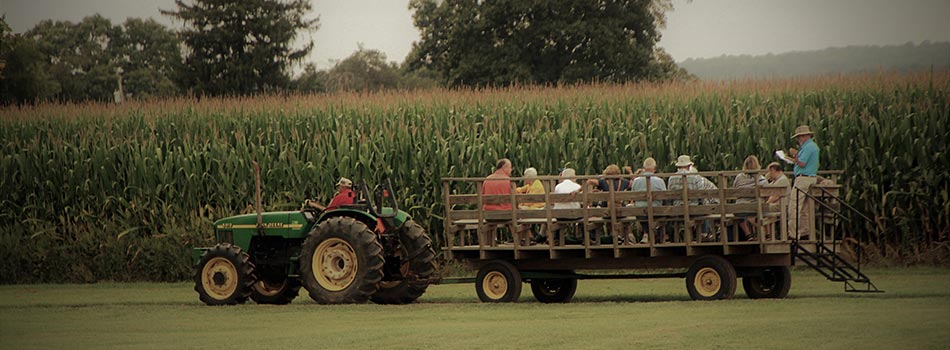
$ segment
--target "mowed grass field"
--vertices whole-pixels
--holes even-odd
[[[779,300],[750,300],[739,290],[733,301],[695,302],[688,299],[682,279],[580,281],[574,302],[567,304],[541,304],[533,300],[527,284],[519,304],[479,304],[472,284],[434,286],[415,304],[403,306],[359,305],[325,306],[315,304],[304,294],[288,306],[245,305],[234,307],[207,307],[199,302],[190,283],[104,283],[88,285],[0,285],[0,346],[4,349],[129,349],[140,348],[207,349],[243,348],[264,349],[391,349],[591,349],[682,349],[944,349],[950,346],[950,269],[916,268],[908,269],[879,269],[868,271],[884,294],[853,294],[843,292],[841,284],[829,282],[810,270],[794,270],[790,298]]]

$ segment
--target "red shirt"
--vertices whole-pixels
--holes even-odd
[[[329,210],[337,208],[343,205],[349,205],[355,203],[355,192],[348,188],[344,188],[334,197],[326,208],[326,210]]]
[[[487,177],[491,179],[498,178],[507,180],[486,180],[483,185],[482,190],[482,195],[509,195],[511,192],[511,185],[507,175],[502,172],[502,170],[498,170]],[[484,210],[511,210],[512,208],[511,203],[503,203],[499,204],[484,204]]]

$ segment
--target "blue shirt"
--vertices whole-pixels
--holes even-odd
[[[654,176],[652,172],[644,172],[640,177],[635,178],[631,185],[631,190],[636,191],[645,192],[647,189],[647,175],[651,175],[649,183],[652,191],[666,191],[667,187],[663,180]],[[635,207],[647,207],[647,202],[645,201],[635,201]],[[653,206],[661,206],[663,202],[658,200],[653,202]]]
[[[798,154],[798,161],[806,164],[804,167],[800,167],[797,162],[794,166],[794,175],[816,176],[819,168],[819,146],[810,139],[801,145],[801,149]]]

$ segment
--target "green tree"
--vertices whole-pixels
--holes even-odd
[[[657,46],[654,51],[653,58],[648,69],[648,79],[654,81],[668,81],[672,80],[683,81],[689,80],[690,81],[698,80],[698,78],[685,69],[677,65],[672,57],[661,48]]]
[[[176,0],[177,11],[162,10],[163,14],[182,20],[186,27],[180,34],[188,49],[182,73],[183,83],[198,93],[214,95],[249,94],[290,87],[290,69],[311,51],[313,43],[309,42],[301,48],[294,49],[292,45],[299,31],[316,29],[318,20],[303,18],[312,9],[308,0],[290,0],[286,1],[268,0],[193,0],[189,4],[182,0]]]
[[[400,73],[397,65],[386,61],[386,55],[379,50],[365,49],[360,45],[357,51],[336,64],[328,73],[328,82],[332,90],[355,91],[374,91],[398,88],[400,81]]]
[[[317,69],[316,66],[311,63],[306,65],[302,74],[294,80],[292,86],[294,90],[305,93],[319,93],[328,91],[328,76],[327,71]]]
[[[0,15],[0,40],[0,64],[0,79],[2,79],[5,67],[7,66],[8,57],[15,47],[13,41],[16,37],[13,35],[11,27],[5,22],[5,15]]]
[[[97,14],[83,18],[81,22],[74,24],[70,22],[45,20],[26,32],[25,36],[33,40],[42,56],[49,73],[57,82],[61,89],[56,96],[61,101],[78,101],[93,100],[106,101],[111,100],[117,87],[117,71],[113,61],[114,57],[109,48],[110,43],[120,28],[112,25],[110,20]]]
[[[38,50],[35,42],[31,39],[18,34],[13,34],[11,29],[5,21],[5,15],[0,20],[0,105],[32,103],[38,100],[52,99],[59,90],[59,86],[49,73],[44,63],[42,53]]]
[[[173,79],[174,75],[181,64],[181,57],[179,41],[175,33],[151,18],[144,20],[136,18],[129,18],[123,24],[121,30],[116,32],[116,36],[110,43],[110,51],[116,61],[116,65],[121,68],[121,73],[123,80],[123,89],[126,94],[133,97],[170,96],[177,94],[179,90]]]
[[[361,44],[358,50],[346,58],[338,62],[329,70],[317,70],[313,64],[308,64],[301,75],[294,80],[293,88],[298,91],[308,93],[334,91],[357,91],[361,92],[394,89],[415,89],[437,87],[438,83],[431,73],[424,68],[416,71],[411,72],[393,62],[387,62],[385,54],[379,50],[363,48]]]
[[[122,25],[113,25],[109,20],[97,14],[85,18],[79,23],[64,21],[42,21],[24,35],[35,47],[40,69],[32,71],[35,79],[40,82],[53,79],[57,88],[37,91],[36,98],[45,98],[50,90],[57,100],[76,102],[90,100],[111,101],[118,86],[118,81],[122,78],[124,93],[135,97],[166,96],[177,94],[178,89],[172,78],[181,61],[180,43],[172,31],[151,19],[146,20],[130,18]]]
[[[655,58],[655,45],[661,35],[656,28],[666,23],[662,13],[672,7],[667,0],[508,0],[490,1],[468,0],[413,0],[410,4],[415,25],[420,31],[421,39],[415,43],[407,61],[411,70],[427,68],[436,72],[449,85],[505,85],[517,83],[571,83],[596,80],[618,82],[655,78],[658,74],[650,71],[663,67],[650,64]]]

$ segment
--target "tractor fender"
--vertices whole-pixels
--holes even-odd
[[[350,217],[364,223],[371,230],[375,230],[378,222],[376,217],[368,213],[362,211],[349,209],[336,209],[331,211],[327,211],[322,214],[317,221],[318,224],[335,217]]]
[[[201,255],[206,251],[211,249],[213,247],[193,247],[192,250],[192,266],[197,266],[197,265],[200,260]]]

